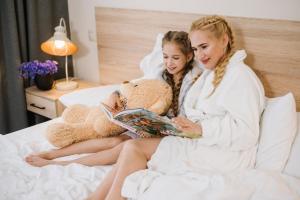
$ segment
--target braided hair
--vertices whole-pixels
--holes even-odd
[[[196,31],[199,30],[205,31],[209,31],[214,34],[216,38],[220,39],[225,34],[227,34],[228,38],[228,43],[225,49],[224,50],[224,56],[220,59],[215,68],[214,73],[215,74],[213,82],[212,81],[214,88],[213,90],[209,96],[213,94],[217,87],[220,83],[225,73],[226,67],[229,62],[230,59],[234,53],[234,37],[230,26],[225,19],[219,16],[213,15],[214,16],[209,16],[201,18],[192,23],[190,30],[190,32]]]
[[[170,74],[166,68],[163,72],[163,77],[170,86],[171,86],[173,94],[172,104],[171,104],[170,108],[172,111],[174,116],[177,116],[179,111],[178,105],[178,101],[181,87],[183,80],[185,76],[193,67],[192,63],[193,63],[194,54],[191,45],[190,41],[188,37],[188,33],[187,33],[183,31],[168,31],[164,36],[162,42],[162,46],[163,48],[166,43],[175,43],[179,47],[181,52],[186,56],[187,56],[192,53],[192,59],[189,60],[185,65],[183,69],[183,72],[177,84],[176,85],[172,74]]]

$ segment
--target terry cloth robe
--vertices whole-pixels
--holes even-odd
[[[178,115],[182,116],[186,116],[183,103],[184,105],[185,98],[189,90],[195,81],[200,75],[202,71],[203,70],[199,68],[199,66],[194,65],[194,66],[185,76],[182,82],[178,99],[178,106],[179,110]],[[173,113],[169,108],[167,115],[169,118],[174,118]],[[161,75],[160,75],[161,77],[163,76]]]
[[[152,180],[154,172],[165,175],[184,174],[190,172],[199,172],[211,171],[221,173],[239,169],[252,168],[255,163],[256,153],[259,135],[259,125],[260,117],[265,105],[264,90],[262,84],[255,74],[243,61],[246,56],[245,51],[241,50],[236,52],[232,57],[227,65],[225,74],[221,82],[213,94],[209,96],[213,88],[212,81],[214,77],[214,72],[206,69],[190,89],[185,100],[184,105],[187,118],[202,125],[202,137],[196,139],[192,139],[170,136],[164,137],[157,148],[147,165],[149,169],[136,172],[128,176],[125,181],[122,192],[126,196],[139,193],[138,191],[131,191],[140,187],[131,187],[133,182],[137,180],[144,179]],[[151,184],[149,180],[147,185]]]

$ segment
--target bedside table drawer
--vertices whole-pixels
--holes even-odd
[[[43,98],[29,94],[26,93],[27,109],[28,110],[30,111],[41,115],[52,119],[53,118],[57,117],[56,109],[56,105],[55,101],[53,101]]]

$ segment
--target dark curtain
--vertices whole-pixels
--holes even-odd
[[[34,60],[39,60],[43,61],[47,59],[53,59],[58,61],[63,66],[64,58],[50,56],[44,53],[40,49],[40,44],[48,39],[53,35],[55,26],[59,25],[59,20],[62,16],[66,21],[69,34],[68,0],[0,0],[0,134],[5,134],[32,125],[36,119],[33,114],[26,111],[26,104],[24,88],[30,85],[30,81],[25,81],[20,78],[18,68],[21,63]],[[59,67],[59,72],[55,75],[55,79],[62,78],[65,76],[63,67]],[[72,61],[70,58],[70,73],[72,76]]]

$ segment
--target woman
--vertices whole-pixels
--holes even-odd
[[[125,199],[121,195],[121,191],[125,178],[134,172],[139,175],[137,171],[146,168],[165,173],[171,173],[177,171],[211,169],[222,171],[228,171],[240,168],[250,168],[254,166],[257,143],[259,135],[259,119],[264,107],[264,91],[261,83],[254,73],[243,61],[246,56],[244,51],[234,51],[234,38],[231,29],[226,20],[218,16],[208,16],[195,21],[190,28],[190,38],[196,58],[205,65],[205,71],[188,92],[184,105],[187,118],[177,117],[173,119],[183,132],[198,134],[201,139],[189,139],[171,136],[160,138],[142,139],[127,141],[120,154],[117,163],[89,199],[101,199],[112,200]],[[131,179],[130,175],[126,181]]]
[[[193,64],[193,60],[194,56],[188,36],[188,33],[181,31],[182,32],[174,31],[169,31],[164,36],[162,41],[163,61],[165,69],[158,78],[164,80],[172,87],[173,97],[172,103],[167,113],[168,117],[172,118],[179,115],[185,115],[183,107],[184,98],[187,92],[196,79],[200,76],[201,70]],[[40,153],[36,155],[31,155],[25,158],[26,162],[34,166],[40,167],[51,164],[62,165],[67,165],[71,163],[77,163],[89,166],[112,164],[116,162],[124,141],[131,139],[130,134],[131,133],[119,135],[121,136],[100,139],[96,139],[85,141],[71,145],[67,147]],[[124,107],[120,101],[118,93],[114,92],[105,103],[117,110]],[[96,153],[73,160],[63,161],[57,161],[52,159],[75,154],[81,154],[83,153]]]

